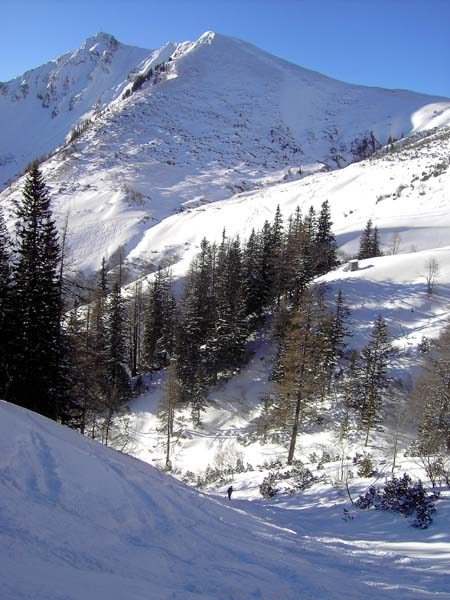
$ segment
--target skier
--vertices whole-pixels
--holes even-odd
[[[228,499],[231,500],[231,496],[233,491],[233,487],[231,486],[230,486],[227,491]]]

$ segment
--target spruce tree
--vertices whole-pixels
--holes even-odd
[[[316,276],[324,274],[335,268],[338,264],[337,257],[337,249],[336,240],[332,230],[331,214],[328,201],[323,201],[317,222],[317,226],[314,241],[314,256],[313,260],[314,268],[314,273]]]
[[[173,284],[170,271],[159,268],[149,286],[149,290],[146,296],[144,311],[143,356],[146,368],[152,371],[161,369],[167,365],[174,349],[175,322],[175,314],[176,306],[172,288]]]
[[[107,363],[106,396],[105,401],[107,410],[103,423],[103,440],[106,445],[109,441],[114,416],[123,409],[125,404],[130,399],[130,382],[127,367],[127,354],[125,330],[126,312],[125,302],[121,293],[121,279],[120,274],[113,286],[112,291],[108,299],[106,328],[107,338]]]
[[[9,400],[54,419],[58,419],[60,398],[58,398],[61,351],[59,344],[59,316],[61,312],[61,298],[58,278],[60,254],[57,231],[51,213],[49,193],[42,175],[38,167],[34,164],[28,173],[23,192],[23,198],[17,209],[16,242],[16,262],[13,269],[14,289],[14,318],[15,338],[12,344],[12,352],[14,359],[11,384],[7,396]]]
[[[314,294],[309,291],[303,294],[301,303],[294,311],[285,335],[285,339],[281,341],[276,389],[276,397],[272,411],[274,424],[277,423],[289,433],[288,465],[293,462],[298,432],[302,420],[309,416],[315,408],[315,400],[319,390],[321,373],[317,366],[320,362],[323,340],[318,326],[317,299]]]
[[[178,379],[175,361],[172,359],[166,371],[166,377],[159,404],[158,417],[161,425],[160,430],[165,436],[166,448],[165,466],[167,470],[171,470],[171,463],[170,459],[171,451],[171,442],[173,434],[176,410],[180,400],[180,387]]]
[[[377,226],[373,227],[372,221],[373,220],[369,219],[361,236],[359,250],[357,258],[362,260],[363,259],[372,258],[382,256],[379,235]]]
[[[12,289],[12,284],[11,261],[9,250],[10,246],[10,242],[2,212],[0,210],[0,336],[2,341],[0,344],[0,398],[4,398],[6,394],[10,377],[9,372],[8,361],[11,355],[8,351],[12,338],[13,333],[11,328],[12,310],[12,301],[11,297]]]
[[[358,409],[360,414],[361,424],[366,433],[365,445],[367,445],[370,431],[380,422],[380,412],[384,394],[386,393],[389,384],[388,369],[388,360],[392,353],[392,348],[389,339],[389,335],[387,325],[382,317],[378,315],[373,328],[369,344],[362,351],[359,371],[358,384]]]
[[[359,252],[357,258],[361,260],[372,257],[372,236],[373,234],[372,221],[373,220],[369,219],[366,224],[365,228],[360,238]]]

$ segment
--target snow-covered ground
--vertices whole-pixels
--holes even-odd
[[[449,497],[440,500],[434,525],[426,531],[410,528],[405,519],[381,513],[350,510],[354,519],[343,521],[343,508],[350,506],[338,489],[318,485],[298,497],[272,501],[252,501],[205,495],[135,459],[117,453],[33,413],[6,403],[0,403],[0,494],[2,499],[0,513],[0,597],[7,599],[60,600],[106,600],[191,599],[220,600],[324,598],[335,599],[388,598],[409,600],[432,597],[449,598],[450,568]]]
[[[448,320],[450,283],[450,102],[407,92],[364,88],[337,82],[277,59],[245,43],[208,32],[195,43],[169,44],[155,52],[123,46],[104,33],[87,41],[83,47],[0,88],[0,119],[5,119],[0,156],[3,177],[15,174],[28,160],[59,145],[83,114],[92,116],[91,126],[73,143],[62,148],[42,166],[52,194],[54,213],[61,224],[68,214],[73,267],[90,271],[122,244],[136,275],[146,275],[162,261],[169,261],[180,283],[203,237],[219,241],[223,231],[244,238],[273,216],[278,204],[285,219],[299,206],[304,212],[328,199],[338,243],[347,256],[356,252],[361,232],[370,217],[379,228],[386,256],[361,262],[355,273],[342,266],[322,278],[331,297],[341,288],[353,314],[351,347],[362,348],[377,315],[385,317],[397,351],[390,372],[410,386],[419,372],[417,347],[423,336],[436,337]],[[402,517],[352,509],[338,484],[339,465],[330,459],[318,470],[318,458],[335,453],[338,415],[328,414],[322,427],[301,427],[296,455],[322,479],[303,494],[264,502],[258,488],[269,469],[265,462],[286,457],[286,447],[273,443],[263,444],[252,436],[263,396],[272,390],[268,379],[274,350],[263,330],[251,344],[252,360],[238,375],[212,390],[201,428],[193,428],[187,412],[177,414],[171,461],[178,475],[236,463],[237,458],[255,468],[233,476],[233,503],[223,500],[229,482],[212,484],[202,494],[132,458],[122,456],[17,407],[0,403],[0,474],[1,598],[66,599],[203,598],[207,599],[286,598],[450,598],[449,496],[439,501],[435,521],[428,531],[413,530]],[[164,462],[164,439],[157,431],[157,406],[165,374],[158,374],[131,406],[135,456],[160,468]],[[343,166],[351,160],[351,142],[371,131],[384,144],[390,136],[413,135],[363,161],[330,172],[320,171],[325,166]],[[368,446],[382,478],[391,471],[396,415],[390,410],[383,433]],[[122,99],[134,76],[161,61],[168,61],[163,78]],[[423,477],[418,464],[403,455],[414,434],[408,421],[401,422],[397,474],[405,470]],[[23,178],[0,194],[8,222],[13,225],[13,203],[20,195]],[[440,269],[432,296],[427,293],[425,277],[430,259],[436,259]],[[356,477],[349,482],[353,494],[364,491],[373,480]],[[19,113],[30,140],[15,134]],[[348,450],[350,457],[364,448],[354,439]],[[354,519],[343,521],[343,507],[350,509]]]

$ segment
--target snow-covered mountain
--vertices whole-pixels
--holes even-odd
[[[73,52],[69,52],[38,68],[31,70],[9,82],[0,84],[0,126],[2,134],[0,144],[0,187],[4,187],[8,179],[24,169],[29,162],[48,153],[63,143],[66,136],[83,116],[102,109],[118,96],[139,63],[149,56],[149,51],[120,44],[110,35],[101,33],[87,39],[83,45]]]
[[[80,268],[97,268],[103,254],[111,254],[120,245],[125,245],[127,254],[133,253],[154,225],[176,212],[228,198],[239,192],[261,188],[286,178],[295,178],[320,169],[342,167],[371,153],[390,139],[450,123],[450,101],[405,91],[363,87],[340,82],[281,60],[237,39],[207,32],[194,43],[169,44],[154,52],[121,45],[113,37],[101,34],[87,40],[82,47],[1,87],[0,108],[2,181],[21,170],[28,161],[61,145],[71,129],[82,124],[74,141],[61,147],[43,166],[54,196],[54,210],[61,220],[68,212]],[[20,195],[21,179],[0,197],[0,202],[8,207],[8,199]]]

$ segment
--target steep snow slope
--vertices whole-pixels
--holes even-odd
[[[336,544],[336,532],[343,529],[336,511],[328,512],[324,543],[305,533],[293,511],[276,511],[265,504],[254,507],[258,515],[252,516],[253,506],[239,503],[237,509],[223,500],[213,499],[188,488],[145,464],[107,449],[31,412],[0,402],[0,490],[2,501],[0,516],[0,596],[12,600],[92,600],[102,598],[110,600],[219,599],[353,599],[381,597],[398,599],[425,598],[431,593],[442,598],[448,597],[448,566],[443,558],[448,550],[448,540],[445,534],[437,538],[422,530],[407,536],[406,543],[393,545],[389,554],[373,545],[367,550],[353,551],[351,545]],[[399,542],[406,537],[395,534],[404,522],[391,524],[391,537]],[[268,522],[288,518],[281,527]],[[412,562],[404,550],[417,555]],[[369,536],[375,535],[376,527],[372,526]]]
[[[101,33],[87,39],[80,48],[57,58],[47,64],[32,70],[9,82],[0,84],[0,129],[2,133],[0,141],[0,189],[4,187],[7,180],[19,172],[32,160],[46,154],[64,142],[65,137],[84,114],[101,109],[118,96],[129,82],[127,78],[140,63],[151,55],[151,51],[120,44],[112,35]]]
[[[342,166],[377,147],[369,132],[384,145],[390,136],[396,137],[450,121],[450,101],[404,91],[369,88],[339,82],[276,58],[242,41],[208,32],[196,42],[168,46],[141,61],[133,73],[147,74],[152,64],[165,61],[165,69],[144,82],[140,89],[124,99],[122,92],[132,88],[125,74],[135,53],[138,61],[146,51],[117,49],[113,57],[121,51],[127,56],[126,69],[110,69],[114,84],[103,96],[105,108],[95,115],[89,128],[73,143],[61,149],[43,168],[55,196],[55,210],[61,219],[69,211],[80,268],[97,268],[103,254],[112,252],[122,243],[130,253],[153,226],[175,212],[228,198],[237,192],[265,187],[283,179],[289,168],[293,171],[289,177],[297,177],[301,165],[304,174],[322,168],[324,162],[331,167]],[[45,125],[52,133],[64,111]],[[9,190],[16,198],[20,191],[21,181]],[[7,122],[14,122],[14,112],[9,112]],[[66,68],[75,69],[68,58]]]
[[[323,201],[329,200],[338,245],[347,253],[357,252],[359,237],[369,217],[380,230],[384,253],[390,253],[393,243],[393,236],[397,234],[398,252],[404,252],[450,245],[450,208],[448,201],[450,190],[450,129],[440,129],[382,154],[369,160],[351,165],[342,170],[312,175],[301,180],[270,186],[261,191],[240,194],[228,200],[176,214],[147,230],[139,243],[129,254],[130,258],[157,258],[167,255],[178,256],[178,261],[174,267],[175,273],[182,274],[196,251],[202,238],[220,240],[224,226],[229,236],[239,235],[246,238],[253,228],[260,228],[266,219],[272,220],[277,204],[286,219],[298,207],[306,214],[311,204],[318,212]]]

